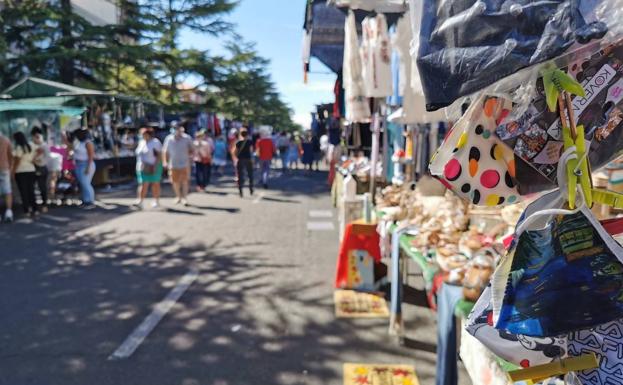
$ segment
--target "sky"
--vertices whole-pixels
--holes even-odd
[[[312,59],[308,84],[303,84],[303,69],[301,55],[304,17],[306,0],[241,0],[239,6],[227,17],[228,21],[236,24],[236,29],[245,41],[254,42],[260,55],[271,61],[269,70],[282,98],[293,110],[293,119],[298,123],[308,128],[311,120],[310,113],[316,104],[334,102],[333,90],[335,75],[319,61]],[[209,50],[220,54],[219,40],[208,38],[187,31],[181,35],[180,43],[185,47]]]

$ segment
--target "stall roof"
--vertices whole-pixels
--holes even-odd
[[[3,93],[9,95],[14,98],[19,98],[42,97],[57,96],[60,94],[66,94],[99,95],[104,95],[104,93],[100,91],[78,87],[54,81],[29,76],[24,78],[6,89]]]
[[[362,20],[373,12],[379,11],[385,14],[389,25],[394,24],[402,15],[405,9],[404,1],[391,0],[353,1],[344,0],[329,2],[325,0],[313,0],[307,3],[304,30],[311,32],[310,55],[315,57],[335,73],[339,73],[343,65],[344,35],[344,28],[346,13],[351,5],[362,4],[353,8],[359,31]],[[366,6],[378,2],[379,9]],[[401,7],[397,7],[396,3],[402,3]],[[386,7],[381,6],[386,3]],[[351,2],[354,4],[346,4]]]
[[[26,103],[22,102],[6,101],[0,101],[0,112],[17,111],[58,111],[65,115],[80,115],[84,110],[84,108],[69,107],[57,105],[42,104]]]
[[[137,101],[153,104],[158,104],[141,98],[126,95],[84,88],[35,77],[30,76],[24,78],[8,88],[2,93],[12,97],[14,100],[27,99],[33,99],[37,103],[48,98],[52,98],[45,102],[47,104],[59,104],[80,96],[107,96],[117,98],[122,100]],[[59,97],[67,98],[64,101],[59,103]]]
[[[368,11],[375,11],[381,13],[402,13],[408,10],[407,0],[328,0],[328,4],[334,4],[335,6]]]

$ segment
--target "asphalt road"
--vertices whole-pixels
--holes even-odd
[[[387,335],[387,319],[355,320],[334,319],[332,285],[338,242],[336,214],[331,218],[310,218],[310,210],[331,210],[325,173],[298,173],[282,176],[278,172],[270,190],[257,189],[255,196],[239,199],[231,177],[222,178],[209,192],[190,195],[191,207],[175,206],[170,198],[163,200],[163,209],[132,210],[133,190],[127,189],[99,193],[100,206],[90,211],[69,207],[55,209],[35,222],[24,219],[10,225],[0,225],[0,385],[123,385],[209,385],[341,384],[343,362],[414,364],[422,385],[434,385],[435,341],[434,313],[422,306],[406,306],[405,314],[410,347],[401,347]],[[125,341],[136,348],[131,355],[118,359],[110,359]],[[308,222],[331,222],[335,231],[308,231]],[[154,328],[145,337],[145,329]]]

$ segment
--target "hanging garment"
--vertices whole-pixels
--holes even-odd
[[[590,142],[589,159],[593,169],[600,168],[621,154],[623,149],[623,40],[616,45],[610,46],[589,58],[571,64],[564,70],[582,85],[586,94],[584,98],[572,95],[572,102],[576,124],[585,126],[586,138]],[[518,181],[522,187],[533,187],[528,192],[534,192],[552,188],[556,180],[557,163],[560,157],[560,150],[563,146],[560,121],[558,112],[551,112],[547,107],[541,78],[537,83],[538,94],[523,115],[517,119],[499,126],[496,131],[498,135],[516,154],[549,180],[536,185],[534,178]],[[523,176],[518,171],[518,177]]]
[[[534,216],[546,208],[558,207],[562,204],[558,190],[541,197],[528,206],[518,227],[516,238],[510,250],[510,272],[501,276],[507,282],[495,327],[512,333],[540,337],[558,336],[583,329],[591,328],[623,317],[623,248],[610,236],[585,204],[574,214],[551,216],[544,216],[538,219],[550,221],[543,227],[543,223],[538,224],[539,229],[521,231]],[[494,296],[493,304],[494,312],[497,306]],[[492,282],[498,280],[495,272]]]
[[[363,69],[362,73],[363,77],[366,97],[374,98],[389,97],[392,93],[391,54],[391,50],[386,19],[383,14],[379,14],[374,17],[366,17],[362,23],[362,42],[360,51],[362,60]]]
[[[449,105],[459,97],[474,93],[521,69],[558,57],[578,42],[586,43],[593,39],[603,37],[607,31],[606,23],[598,22],[587,25],[580,9],[580,0],[525,1],[521,0],[512,2],[499,0],[485,2],[478,0],[447,0],[424,0],[418,64],[428,109],[433,110]],[[410,4],[415,5],[419,0],[412,0]]]
[[[403,16],[397,23],[395,32],[392,36],[392,45],[400,60],[399,64],[398,87],[394,92],[402,97],[402,107],[396,114],[392,114],[391,120],[396,123],[405,124],[434,123],[447,120],[443,111],[428,112],[425,108],[425,100],[422,92],[421,87],[413,87],[412,81],[413,69],[417,67],[411,54],[411,43],[413,36],[410,18]],[[414,74],[419,77],[419,73]],[[419,85],[419,78],[417,82]]]
[[[432,175],[437,177],[447,187],[460,196],[476,205],[493,206],[516,203],[520,198],[515,179],[515,166],[513,152],[496,137],[494,132],[497,125],[510,111],[512,104],[508,99],[490,97],[483,95],[480,99],[471,104],[467,112],[455,125],[432,159],[429,167]]]
[[[359,48],[355,17],[353,12],[349,11],[345,24],[344,56],[343,61],[343,79],[345,94],[345,100],[346,120],[352,123],[361,123],[370,121],[371,114],[369,105],[365,96],[364,85],[362,74],[362,66]]]

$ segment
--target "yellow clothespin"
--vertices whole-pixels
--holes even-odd
[[[511,381],[515,382],[520,381],[531,381],[537,383],[554,376],[564,375],[570,372],[578,371],[596,368],[599,364],[596,356],[594,353],[590,353],[579,356],[561,359],[551,363],[514,371],[508,372],[508,375]]]
[[[559,114],[562,127],[563,145],[565,150],[573,146],[577,147],[576,148],[577,159],[570,159],[567,165],[568,193],[568,204],[571,209],[575,208],[576,196],[576,186],[579,181],[587,206],[591,208],[593,203],[592,192],[592,182],[586,149],[584,126],[576,126],[570,95],[563,91],[558,97]]]

